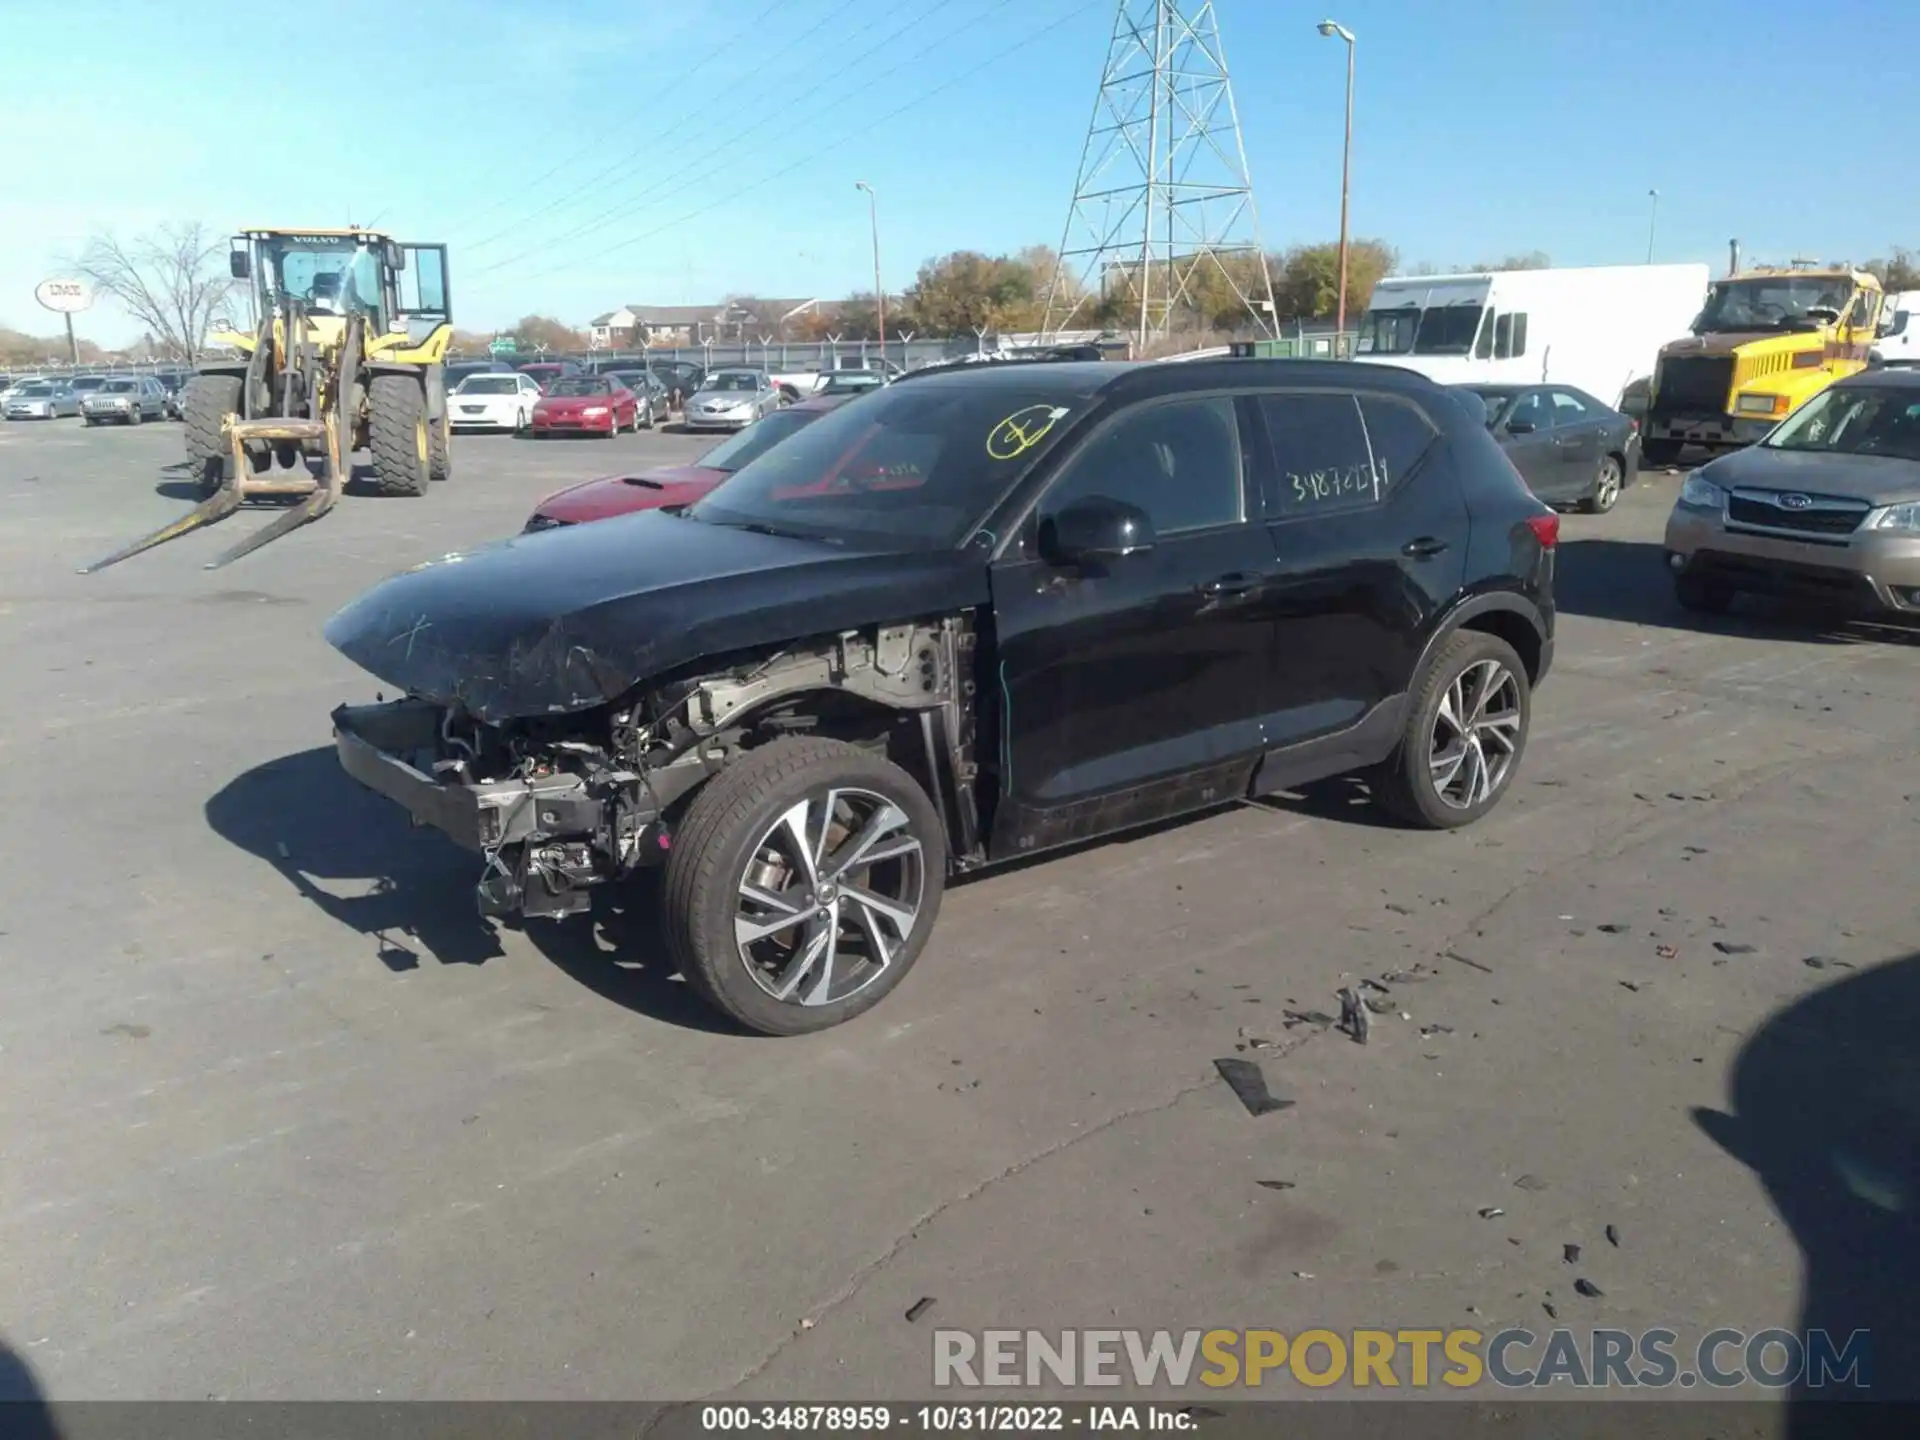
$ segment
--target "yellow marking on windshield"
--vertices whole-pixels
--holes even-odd
[[[1068,412],[1068,408],[1043,405],[1031,405],[1015,412],[1001,420],[990,432],[986,442],[986,449],[991,458],[1002,461],[1013,459],[1035,447]]]

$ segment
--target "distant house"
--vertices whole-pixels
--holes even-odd
[[[590,322],[590,342],[597,348],[610,348],[637,342],[653,346],[699,345],[707,341],[753,341],[767,334],[782,339],[783,327],[820,304],[815,299],[765,299],[754,297],[735,297],[714,305],[658,305],[630,304],[598,316]]]

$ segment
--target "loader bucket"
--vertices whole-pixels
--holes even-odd
[[[226,427],[231,449],[231,468],[221,488],[183,517],[82,568],[77,573],[91,574],[227,517],[248,499],[269,496],[304,496],[303,502],[281,512],[267,526],[243,539],[206,564],[205,569],[220,568],[323,515],[336,503],[344,486],[345,474],[337,417],[330,414],[323,420],[291,419],[230,420]],[[317,480],[308,472],[280,477],[252,476],[246,450],[248,441],[296,442],[304,449],[316,441],[322,442],[323,475]]]

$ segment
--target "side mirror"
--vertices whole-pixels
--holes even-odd
[[[1505,428],[1509,435],[1521,436],[1535,433],[1537,428],[1533,421],[1522,420],[1508,421]]]
[[[404,271],[406,267],[406,253],[397,243],[389,241],[385,246],[385,257],[388,267],[396,272]]]
[[[1051,564],[1065,566],[1122,558],[1151,550],[1156,540],[1149,517],[1136,506],[1096,495],[1073,503],[1058,513],[1042,519],[1039,534],[1039,553]]]
[[[237,280],[248,280],[251,274],[250,257],[245,250],[231,250],[229,256],[229,267],[231,277]]]

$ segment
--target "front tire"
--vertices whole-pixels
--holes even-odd
[[[1696,614],[1720,615],[1730,611],[1738,592],[1725,582],[1700,573],[1684,572],[1674,577],[1674,591],[1676,602],[1683,610]]]
[[[371,379],[369,394],[369,437],[373,458],[373,483],[381,494],[397,497],[417,497],[426,493],[430,483],[431,430],[423,387],[414,376],[405,374],[375,374]]]
[[[1461,629],[1444,641],[1413,696],[1403,738],[1396,750],[1371,776],[1375,800],[1390,816],[1418,829],[1456,829],[1475,822],[1493,808],[1508,789],[1524,752],[1530,721],[1530,682],[1516,651],[1496,635]]]
[[[767,1035],[791,1035],[827,1029],[872,1008],[898,985],[920,955],[937,918],[946,872],[945,839],[934,805],[912,776],[884,758],[843,742],[815,737],[774,740],[731,763],[699,792],[674,834],[662,899],[667,942],[681,973],[696,992],[745,1028]]]
[[[232,465],[223,425],[229,415],[237,414],[242,401],[243,377],[226,374],[195,374],[185,382],[182,404],[185,456],[195,477],[201,498],[209,497],[219,489]]]
[[[451,450],[451,421],[444,419],[438,422],[429,422],[429,470],[431,482],[443,482],[450,479],[453,469]]]
[[[1603,514],[1614,508],[1623,490],[1624,469],[1619,457],[1609,454],[1602,457],[1593,485],[1588,495],[1581,501],[1580,508],[1584,513]]]

